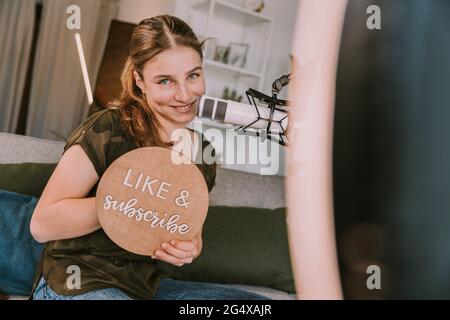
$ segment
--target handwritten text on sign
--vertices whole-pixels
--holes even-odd
[[[135,197],[126,201],[115,200],[112,195],[105,195],[103,207],[106,210],[112,209],[121,212],[129,218],[134,218],[139,221],[149,222],[150,228],[161,228],[173,233],[185,234],[190,231],[187,224],[177,224],[177,222],[180,218],[180,214],[175,214],[167,218],[167,212],[161,217],[157,211],[151,210],[147,210],[141,207],[137,207],[138,200]],[[123,181],[123,185],[137,190],[139,189],[143,192],[147,192],[152,196],[165,200],[164,193],[168,193],[171,186],[171,184],[159,179],[153,179],[147,175],[143,181],[144,174],[140,173],[135,183],[130,183],[130,180],[133,174],[132,169],[128,169],[127,174]],[[189,201],[185,201],[189,194],[188,190],[182,190],[179,196],[176,197],[174,201],[177,206],[188,208]],[[155,187],[156,192],[155,193],[153,187]]]

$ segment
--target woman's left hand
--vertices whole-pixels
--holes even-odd
[[[161,244],[161,248],[156,250],[155,251],[152,259],[162,260],[163,261],[172,264],[176,266],[182,266],[190,263],[197,257],[199,253],[198,245],[198,241],[195,237],[193,240],[188,241],[176,240],[172,240],[169,242],[165,242]]]

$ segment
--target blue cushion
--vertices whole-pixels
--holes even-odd
[[[36,269],[41,258],[44,246],[34,240],[30,232],[30,223],[31,217],[38,200],[38,198],[11,192],[0,189],[0,293],[8,295],[30,296],[32,284]]]

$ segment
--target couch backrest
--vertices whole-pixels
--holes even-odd
[[[58,162],[61,156],[65,143],[60,141],[46,140],[27,136],[4,133],[0,133],[0,163],[20,163],[27,162],[50,163],[54,163]]]
[[[210,195],[210,205],[239,206],[243,206],[265,208],[275,208],[285,206],[284,178],[280,176],[262,176],[254,174],[230,170],[219,167],[217,171],[216,184]],[[41,139],[32,137],[5,133],[0,133],[0,163],[16,163],[29,162],[52,163],[58,162],[62,153],[65,142]]]
[[[229,170],[222,168],[217,169],[216,185],[213,189],[210,195],[210,205],[240,206],[264,208],[276,208],[285,206],[284,195],[284,178],[279,176],[263,176],[255,174]]]

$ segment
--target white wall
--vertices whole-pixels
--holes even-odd
[[[138,24],[142,20],[153,16],[165,14],[173,14],[175,6],[176,0],[120,0],[120,7],[118,16],[118,20],[126,22]]]
[[[282,75],[290,72],[290,62],[289,55],[291,51],[294,29],[295,29],[296,17],[299,0],[264,0],[265,6],[263,14],[272,18],[273,18],[273,24],[272,47],[269,56],[269,60],[266,73],[264,89],[269,93],[274,80]],[[287,97],[287,87],[279,97]]]

